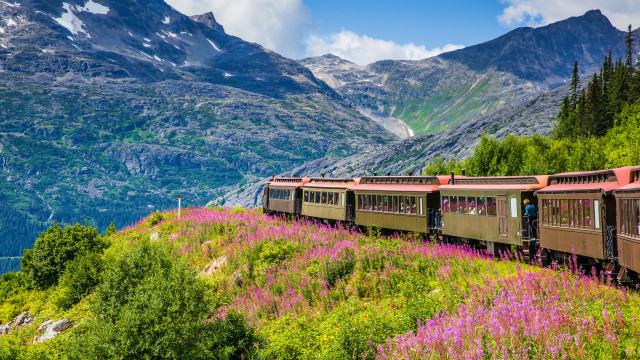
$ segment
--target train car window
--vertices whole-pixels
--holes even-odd
[[[518,216],[518,202],[516,198],[515,197],[511,197],[510,199],[511,215],[512,218],[517,218]]]
[[[476,213],[476,198],[474,197],[467,197],[467,206],[468,214],[471,215],[475,215]]]
[[[593,201],[594,213],[594,220],[595,228],[598,229],[600,228],[600,215],[599,200],[595,200]]]
[[[410,198],[409,196],[405,196],[404,198],[405,202],[405,213],[410,213],[410,208],[411,210],[410,203]]]
[[[636,237],[640,236],[640,200],[638,199],[634,199],[634,206],[633,204],[634,209],[634,213],[633,217],[634,221],[634,229]]]
[[[487,215],[490,216],[496,216],[497,213],[496,208],[496,202],[495,197],[487,197]]]
[[[583,228],[584,228],[584,217],[583,200],[581,199],[577,201],[577,213],[578,219],[577,217],[578,223],[578,227]]]
[[[323,192],[321,193],[322,195],[321,200],[321,204],[327,204],[327,192]]]
[[[450,199],[450,212],[453,213],[458,213],[458,207],[457,196],[451,196]]]
[[[304,200],[302,201],[307,202],[309,201],[309,191],[304,191]]]
[[[477,200],[477,211],[478,215],[486,216],[486,206],[485,197],[478,197]]]
[[[586,199],[583,201],[584,205],[584,226],[590,228],[592,228],[591,211],[591,201],[590,199]]]
[[[315,194],[315,202],[316,204],[320,204],[321,202],[320,203],[321,196],[321,192],[316,191]]]
[[[388,200],[386,195],[383,195],[383,210],[381,211],[386,212],[388,211]]]
[[[447,196],[442,196],[441,207],[441,211],[444,212],[449,212],[449,197]]]
[[[567,199],[564,199],[560,200],[560,219],[561,217],[560,225],[563,226],[568,226],[569,222],[569,218],[570,214],[569,213],[569,208],[568,201]]]
[[[412,214],[416,214],[416,199],[415,197],[411,197],[411,212]]]
[[[397,196],[393,196],[392,199],[392,212],[397,213],[398,211],[398,198]]]
[[[357,197],[357,201],[358,203],[357,208],[358,210],[362,210],[362,205],[363,207],[362,200],[362,195],[358,195]]]
[[[382,212],[383,210],[382,197],[381,195],[377,195],[377,201],[378,207],[377,211]]]
[[[423,199],[421,196],[419,199],[419,215],[423,215]]]
[[[328,193],[328,203],[331,205],[335,204],[334,203],[334,194],[335,193],[332,192]]]
[[[373,211],[373,208],[372,195],[367,195],[367,208],[369,211]]]
[[[460,196],[458,200],[458,212],[461,214],[466,214],[467,212],[467,198],[463,196]]]

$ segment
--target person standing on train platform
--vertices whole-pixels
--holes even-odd
[[[533,240],[537,238],[537,230],[534,223],[537,219],[537,208],[532,204],[531,203],[529,199],[525,199],[523,202],[525,206],[525,215],[526,215],[528,219],[529,231],[530,236]]]

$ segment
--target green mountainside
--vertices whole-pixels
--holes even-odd
[[[231,187],[278,173],[325,155],[343,157],[388,140],[390,136],[353,110],[320,94],[301,94],[274,98],[214,84],[179,81],[165,81],[151,84],[134,80],[117,80],[101,78],[87,78],[71,75],[60,77],[41,75],[34,77],[0,73],[0,114],[4,119],[0,124],[0,158],[3,174],[0,178],[0,234],[3,240],[0,257],[21,255],[22,249],[30,246],[38,233],[54,220],[67,224],[86,218],[103,230],[112,221],[119,227],[128,225],[152,211],[176,206],[175,196],[181,194],[186,205],[203,205]]]

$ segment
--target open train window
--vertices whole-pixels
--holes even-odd
[[[475,215],[476,213],[476,198],[474,197],[467,197],[467,206],[468,214],[471,215]]]
[[[398,196],[393,196],[393,212],[397,213],[399,211],[398,200]]]
[[[450,199],[450,212],[453,213],[458,213],[458,207],[457,196],[451,196]]]
[[[327,204],[327,192],[322,192],[321,195],[321,204]]]
[[[486,198],[484,197],[478,197],[477,200],[477,211],[478,215],[485,216],[486,216]]]
[[[568,226],[570,221],[569,218],[570,217],[568,200],[567,199],[564,199],[560,200],[560,219],[561,217],[560,225],[563,226]]]
[[[304,202],[308,202],[309,200],[309,191],[304,191]]]
[[[334,203],[334,194],[335,193],[332,192],[328,193],[328,201],[329,205],[333,205]]]
[[[449,196],[442,196],[442,200],[441,209],[442,212],[449,212]]]
[[[496,201],[495,197],[487,197],[487,215],[490,216],[496,216],[497,213],[496,208]]]
[[[415,197],[411,197],[410,199],[411,203],[411,214],[416,214],[416,199]]]
[[[462,214],[466,214],[467,212],[467,198],[463,196],[460,196],[458,200],[458,213]]]
[[[383,202],[382,200],[383,205],[382,210],[383,212],[387,212],[388,210],[388,200],[386,195],[383,195]]]
[[[321,193],[317,191],[315,193],[315,202],[316,204],[320,204]]]

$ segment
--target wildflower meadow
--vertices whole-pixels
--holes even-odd
[[[129,329],[133,322],[143,332],[161,315],[170,322],[178,316],[187,317],[174,302],[179,301],[192,315],[188,323],[166,323],[163,328],[197,329],[198,337],[188,336],[183,339],[205,349],[197,357],[273,359],[639,359],[638,326],[640,303],[637,292],[618,287],[601,274],[575,266],[547,268],[525,263],[518,253],[493,257],[469,247],[435,243],[415,234],[382,235],[376,228],[358,231],[308,220],[263,215],[259,210],[220,208],[184,209],[179,220],[176,212],[155,213],[133,226],[108,235],[109,247],[102,256],[105,269],[92,293],[60,310],[58,304],[66,282],[44,290],[24,290],[0,304],[0,321],[5,322],[23,310],[37,315],[33,325],[0,338],[0,359],[26,354],[23,358],[63,359],[77,353],[99,358],[94,348],[109,354],[143,354],[170,339],[165,332],[145,332],[144,343],[136,344],[130,338],[117,335],[118,329]],[[69,317],[76,326],[48,343],[32,344],[36,328],[43,320]],[[201,299],[203,306],[191,307],[189,299]],[[173,345],[174,354],[193,354]],[[2,347],[14,349],[3,358]],[[127,282],[130,288],[111,289]],[[155,273],[146,275],[144,267]],[[202,321],[212,326],[199,327]]]
[[[496,258],[468,247],[433,243],[413,234],[382,236],[374,230],[360,232],[310,221],[266,216],[257,211],[236,209],[190,209],[178,221],[172,213],[152,229],[144,222],[117,235],[131,241],[157,231],[199,272],[212,263],[218,267],[201,274],[209,286],[209,294],[219,317],[230,311],[240,312],[265,340],[259,351],[260,357],[270,359],[501,359],[505,358],[524,359],[623,359],[640,358],[637,340],[638,295],[616,287],[600,274],[586,274],[578,268],[546,269],[524,263],[516,254]]]

